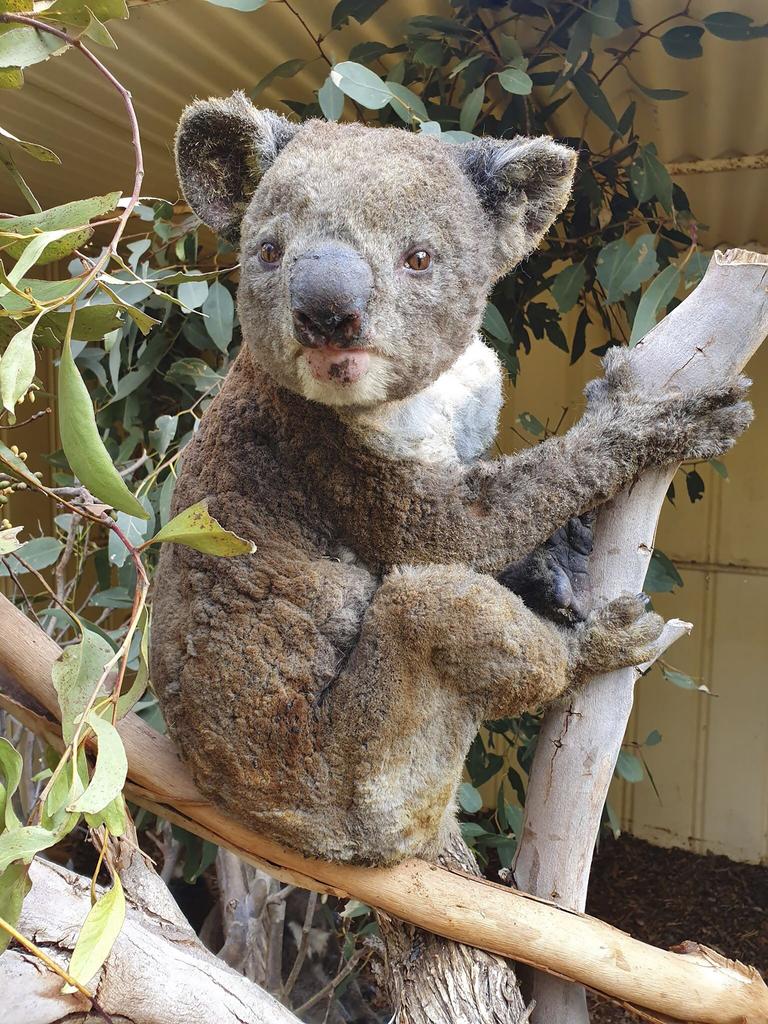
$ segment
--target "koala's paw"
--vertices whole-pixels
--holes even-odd
[[[679,424],[681,449],[676,455],[681,459],[709,459],[722,454],[732,447],[753,420],[753,408],[746,398],[751,382],[747,377],[740,376],[733,380],[669,399],[670,408],[666,412],[666,418],[672,428]]]
[[[569,625],[584,620],[589,612],[590,600],[588,567],[593,545],[594,512],[571,518],[565,526],[558,530],[540,547],[527,557],[507,567],[498,577],[501,583],[521,598],[529,609],[559,624]]]
[[[577,685],[594,674],[637,665],[652,659],[655,653],[655,645],[662,633],[664,621],[660,616],[647,610],[648,601],[645,595],[622,595],[589,615],[585,622],[577,626],[573,674]]]

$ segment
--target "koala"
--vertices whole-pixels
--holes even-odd
[[[604,377],[588,387],[585,414],[569,432],[521,453],[487,460],[502,399],[500,364],[478,333],[490,287],[535,248],[568,200],[577,155],[549,138],[478,139],[459,146],[402,129],[322,122],[293,123],[236,96],[195,102],[183,112],[176,141],[179,180],[187,202],[206,224],[240,248],[239,314],[243,346],[183,457],[172,511],[204,499],[221,524],[256,543],[255,554],[221,559],[177,545],[163,546],[154,591],[151,673],[169,730],[203,794],[247,825],[312,857],[382,865],[410,856],[433,859],[455,835],[455,795],[465,756],[482,720],[515,715],[559,699],[597,672],[638,664],[651,656],[663,622],[632,595],[587,612],[575,601],[589,546],[589,524],[571,522],[612,497],[644,470],[688,458],[707,459],[729,448],[751,419],[742,378],[692,393],[656,397],[635,387],[624,349],[607,354]],[[547,607],[527,607],[519,593],[538,572]],[[558,605],[577,608],[569,623],[551,612]]]

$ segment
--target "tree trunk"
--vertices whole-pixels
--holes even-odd
[[[377,918],[386,950],[386,981],[393,1006],[398,1007],[398,1024],[524,1024],[529,1018],[512,965],[499,957],[479,949],[447,940],[378,911]],[[439,863],[478,875],[475,859],[460,836],[456,835],[439,859]]]
[[[545,716],[533,764],[526,802],[524,828],[514,868],[515,885],[577,911],[584,911],[592,857],[606,796],[632,707],[635,670],[626,669],[596,677],[564,710],[553,711]],[[646,390],[688,389],[737,375],[768,334],[768,256],[737,250],[715,255],[699,287],[636,346],[632,365],[638,381]],[[595,600],[605,602],[624,592],[638,593],[642,588],[653,547],[656,525],[674,469],[649,473],[603,509],[598,518],[591,572]],[[537,1006],[532,1019],[539,1024],[584,1024],[588,1019],[584,988],[544,975],[537,975],[533,988]]]
[[[176,1024],[180,1021],[193,1021],[197,1024],[299,1024],[298,1019],[272,997],[230,968],[202,946],[158,878],[155,885],[144,876],[137,890],[123,872],[128,902],[126,921],[104,966],[88,987],[115,1024]],[[68,963],[75,939],[90,907],[90,880],[59,866],[37,859],[31,866],[32,890],[25,901],[19,929],[65,968]],[[62,994],[62,979],[25,951],[11,946],[0,958],[0,984],[3,1024],[61,1024],[65,1021],[103,1021],[81,994]]]

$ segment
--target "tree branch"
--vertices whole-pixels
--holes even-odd
[[[617,1000],[677,1019],[698,1024],[762,1024],[768,1017],[768,990],[757,972],[693,944],[684,955],[652,948],[595,919],[565,911],[545,901],[460,872],[418,860],[407,861],[392,868],[380,869],[311,860],[251,832],[216,809],[199,794],[170,741],[132,714],[118,724],[129,760],[128,798],[159,815],[225,847],[283,881],[346,898],[355,897],[382,912],[457,943],[463,943],[575,980]],[[54,718],[48,719],[27,710],[11,697],[0,694],[1,705],[51,742],[57,742],[57,703],[50,670],[61,649],[6,599],[0,596],[0,690],[9,691],[3,680],[15,682]]]
[[[521,888],[575,910],[584,910],[592,856],[606,797],[632,706],[636,671],[629,669],[599,676],[574,699],[567,710],[547,713],[541,730],[527,794],[524,827],[514,869],[515,883]],[[632,366],[644,390],[689,389],[737,374],[768,334],[768,256],[734,249],[724,254],[716,253],[699,287],[636,345]],[[593,590],[598,601],[605,602],[623,593],[641,591],[652,552],[657,521],[675,468],[649,473],[600,511],[591,566]],[[589,1020],[583,988],[542,976],[536,979],[534,990],[537,1006],[532,1019],[539,1024],[581,1024]]]

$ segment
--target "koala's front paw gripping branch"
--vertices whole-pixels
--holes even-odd
[[[198,794],[171,743],[131,713],[119,724],[129,761],[129,798],[227,848],[280,878],[313,890],[354,897],[378,909],[445,938],[523,962],[596,990],[639,1012],[646,1020],[700,1024],[763,1024],[768,1018],[768,989],[756,971],[695,944],[688,944],[682,954],[653,948],[597,920],[528,895],[422,861],[412,860],[384,870],[313,861],[264,839],[222,814]],[[34,714],[0,690],[0,705],[49,736],[55,730],[58,704],[51,680],[51,668],[61,649],[7,600],[0,596],[0,679],[11,680],[54,717],[50,720]]]
[[[562,906],[581,912],[585,906],[592,854],[609,786],[631,710],[636,671],[623,669],[597,677],[575,697],[566,710],[549,711],[542,727],[526,799],[526,820],[515,867],[516,884],[536,895],[554,896]],[[646,390],[686,389],[735,378],[768,334],[768,255],[732,249],[724,254],[716,252],[702,282],[693,293],[639,342],[633,353],[632,369]],[[606,507],[598,518],[591,567],[593,592],[602,600],[641,590],[652,551],[657,520],[675,467],[648,473]],[[537,1021],[587,1024],[589,1018],[583,988],[540,974],[534,986]],[[687,1012],[698,1021],[692,1000]]]

